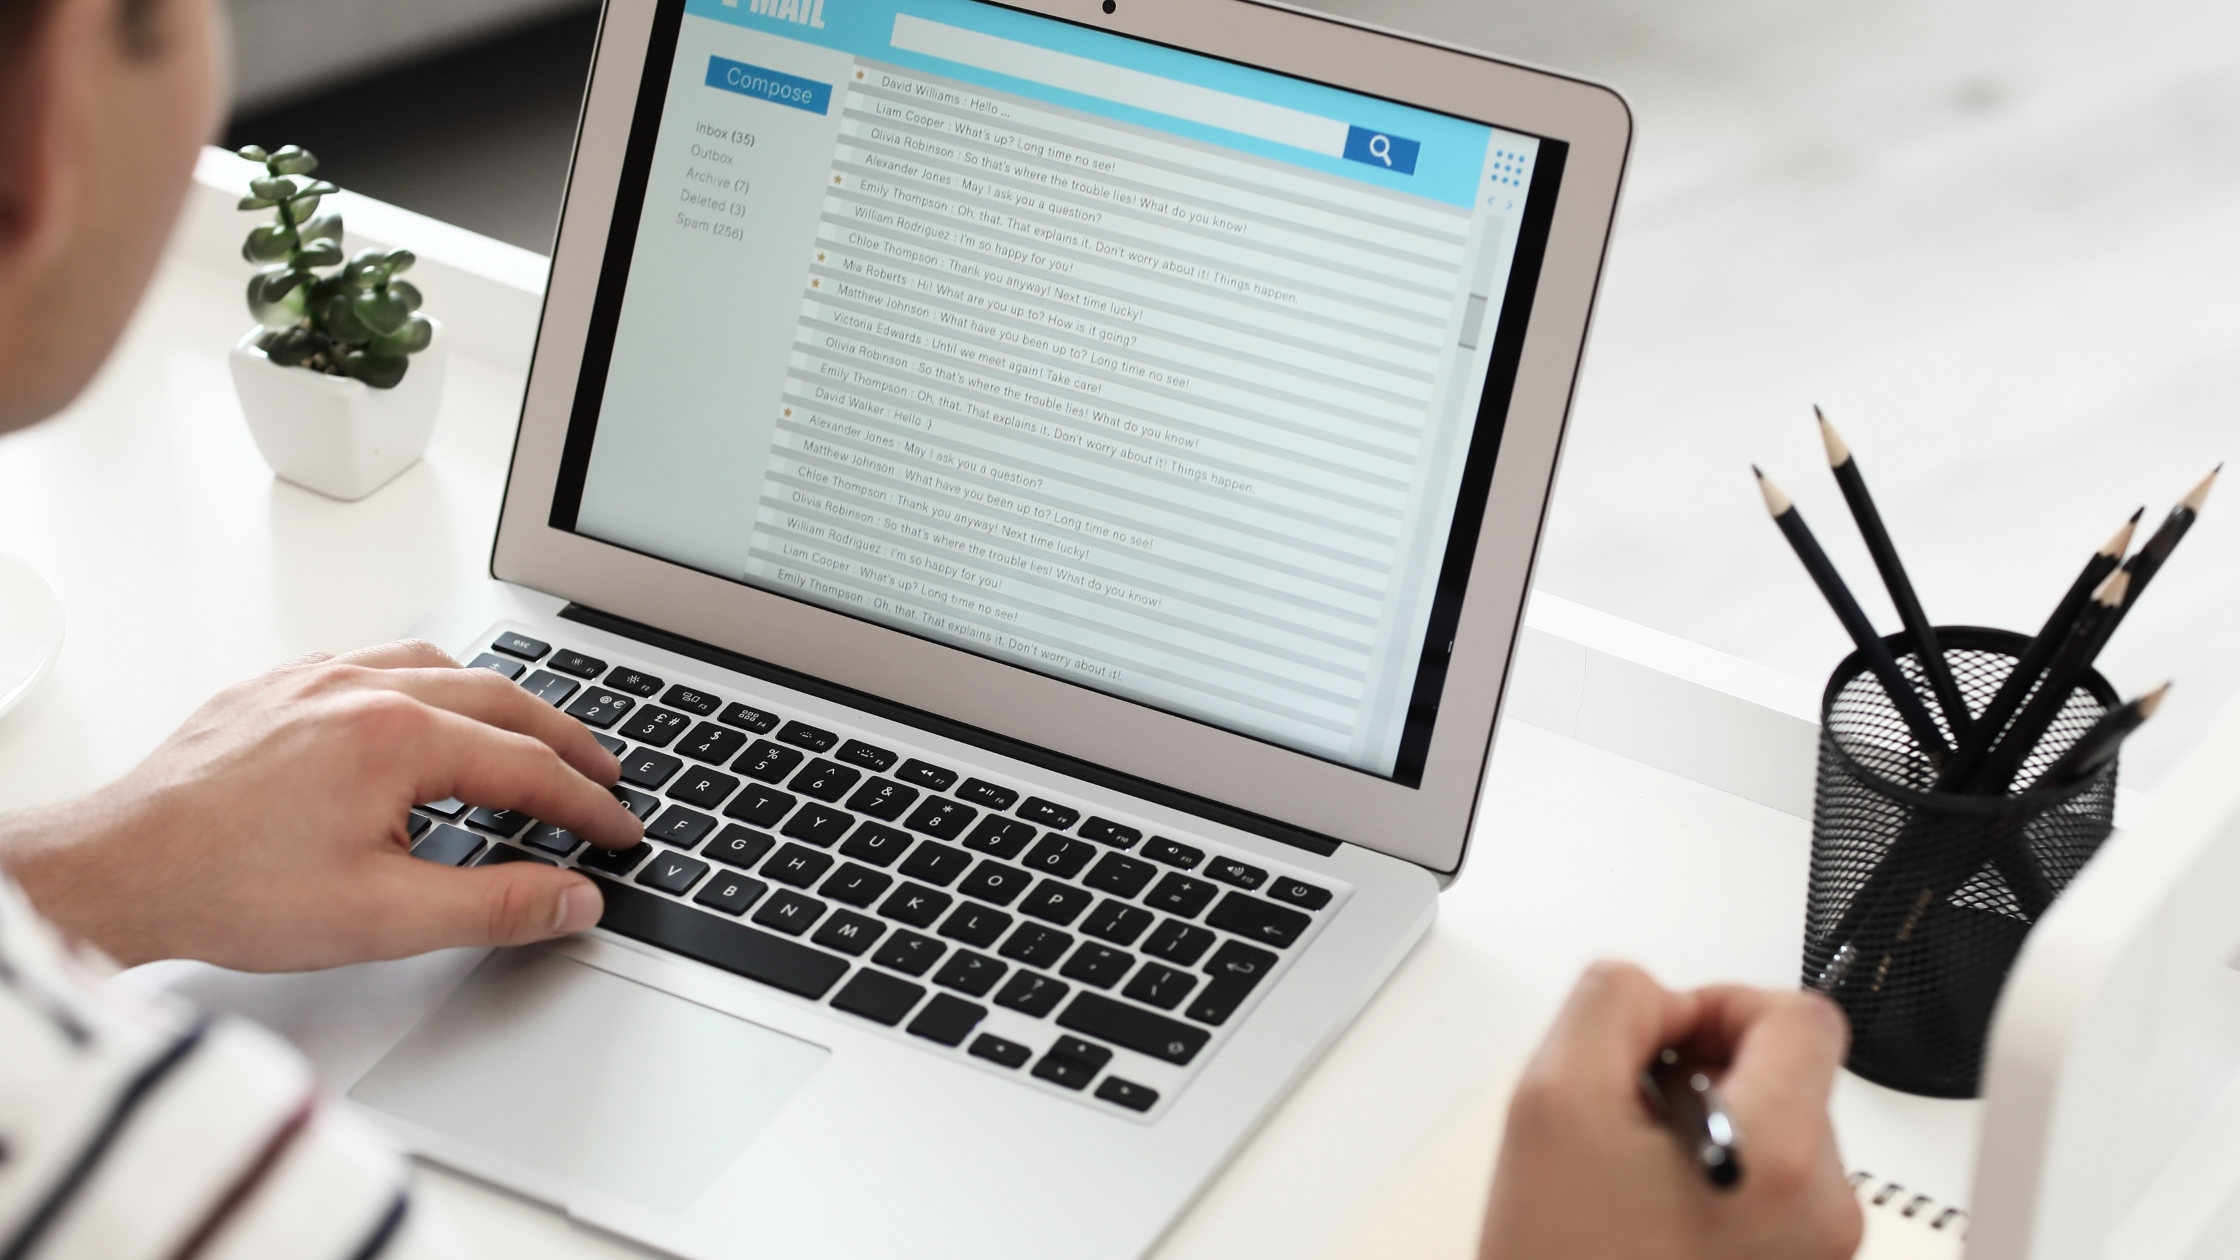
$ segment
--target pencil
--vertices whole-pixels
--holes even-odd
[[[2128,564],[2134,575],[2126,608],[2137,600],[2144,588],[2156,575],[2197,519],[2222,468],[2221,463],[2175,506],[2155,532]]]
[[[2016,773],[2069,701],[2118,623],[2130,592],[2132,575],[2128,568],[2119,568],[2097,588],[2073,631],[2046,670],[2044,680],[1968,782],[1966,791],[2000,795],[2007,791]]]
[[[1966,740],[1973,718],[1942,650],[1933,624],[1925,613],[1855,457],[1820,407],[1813,407],[1833,473],[1903,625],[1914,641],[1915,653],[1956,741]]]
[[[2064,787],[2089,779],[2114,759],[2126,739],[2156,713],[2172,684],[2166,683],[2160,687],[2108,712],[2032,785],[2032,790]]]
[[[1941,765],[1951,750],[1926,707],[1899,667],[1898,662],[1866,616],[1788,496],[1753,466],[1769,512],[1878,679],[1931,763]]]

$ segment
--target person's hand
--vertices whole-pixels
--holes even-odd
[[[528,861],[461,871],[409,857],[405,820],[413,804],[455,796],[475,804],[518,809],[611,849],[635,844],[643,827],[604,787],[617,781],[619,765],[581,725],[490,670],[466,670],[432,645],[405,641],[334,658],[310,657],[220,692],[126,778],[86,799],[0,820],[0,861],[50,920],[126,965],[162,958],[191,958],[245,970],[301,970],[398,957],[450,946],[520,944],[584,930],[603,912],[597,889],[583,876]]]
[[[1817,996],[1726,987],[1670,994],[1635,967],[1603,962],[1586,972],[1530,1066],[1512,1101],[1481,1246],[1481,1260],[1850,1260],[1861,1241],[1862,1217],[1839,1160],[1826,1106],[1833,1076],[1847,1049],[1848,1027],[1836,1006]],[[1700,1065],[1727,1065],[1719,1086],[1741,1136],[1742,1182],[1731,1190],[1714,1190],[1639,1090],[1639,1074],[1657,1052],[1669,1045]]]

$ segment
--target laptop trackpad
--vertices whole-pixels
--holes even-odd
[[[541,950],[496,951],[348,1093],[357,1102],[553,1176],[664,1212],[680,1212],[721,1172],[829,1056],[830,1051]]]

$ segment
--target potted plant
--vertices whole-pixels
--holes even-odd
[[[294,145],[272,152],[250,145],[239,155],[266,168],[239,208],[274,211],[274,219],[250,231],[242,250],[246,260],[263,266],[248,283],[248,307],[258,323],[231,351],[231,370],[241,405],[261,454],[280,477],[337,499],[358,500],[394,478],[419,458],[432,436],[447,362],[447,346],[439,322],[419,312],[421,293],[402,276],[416,261],[408,250],[363,250],[345,260],[341,216],[317,213],[322,199],[338,189],[325,181],[299,182],[319,165],[314,155]]]

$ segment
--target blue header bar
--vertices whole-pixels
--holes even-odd
[[[717,56],[711,57],[706,80],[707,86],[737,93],[821,115],[829,113],[832,86]]]
[[[1087,113],[1466,208],[1474,207],[1493,129],[1473,122],[972,0],[686,0],[688,14]],[[893,47],[895,18],[905,15],[1108,64],[1323,118],[1344,129],[1344,143],[1319,152],[1059,87]]]

